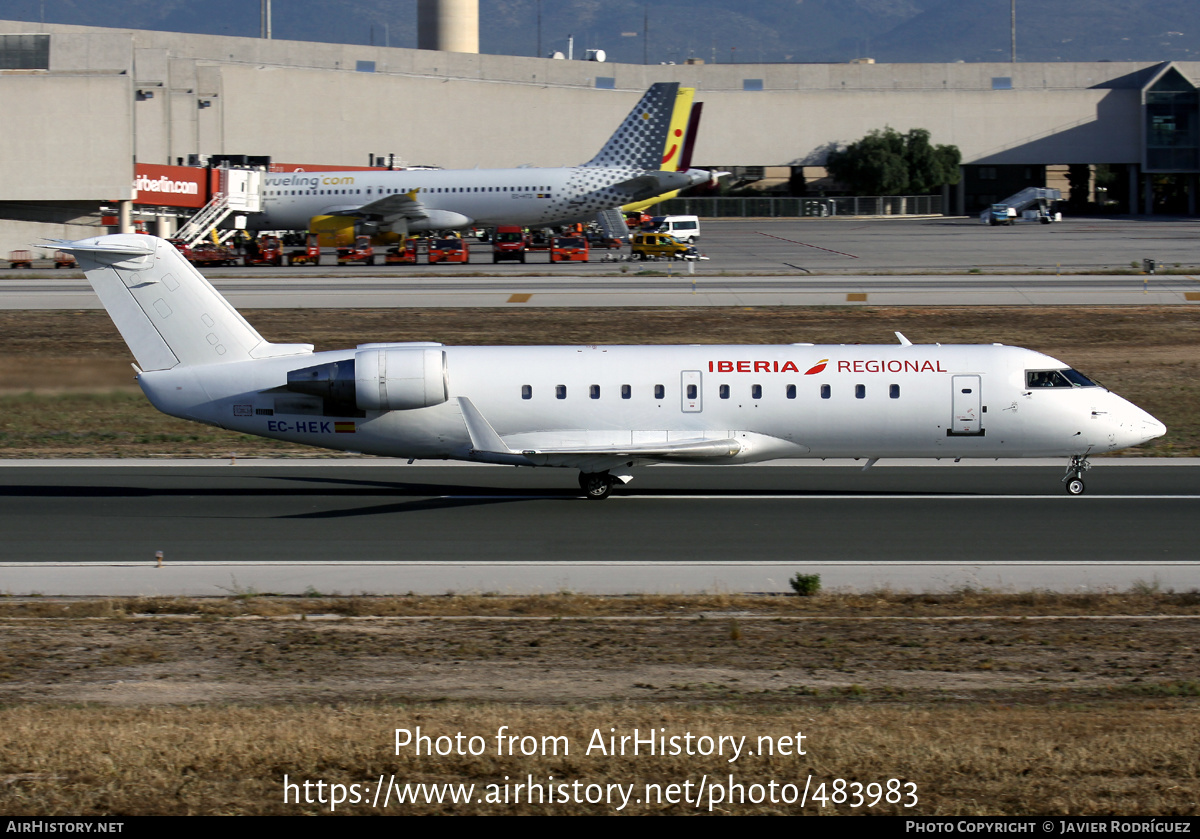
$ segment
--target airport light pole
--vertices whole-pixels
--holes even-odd
[[[1015,64],[1017,60],[1016,45],[1016,0],[1011,0],[1011,62]]]

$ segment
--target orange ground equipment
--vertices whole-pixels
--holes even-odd
[[[77,262],[75,258],[72,254],[62,251],[55,251],[53,256],[55,268],[73,268],[77,267]]]
[[[375,261],[375,252],[368,235],[358,235],[353,246],[345,247],[339,247],[337,251],[337,265],[343,265],[355,263],[373,265]]]
[[[245,266],[273,265],[278,266],[282,265],[283,258],[280,240],[274,235],[265,235],[256,240],[252,239],[246,244],[243,259]]]
[[[469,252],[466,241],[459,238],[453,237],[436,239],[430,241],[428,259],[430,264],[445,262],[470,263]]]
[[[562,236],[554,237],[551,242],[550,258],[552,263],[561,262],[589,262],[589,245],[587,239],[581,235],[575,236]]]
[[[25,268],[32,268],[33,255],[31,251],[25,250],[14,250],[9,253],[8,260],[12,269]]]
[[[385,264],[418,264],[418,244],[420,240],[416,237],[406,237],[403,241],[387,250],[385,257]]]
[[[319,266],[321,261],[321,250],[318,234],[309,232],[306,237],[306,244],[304,249],[290,251],[287,255],[287,262],[288,266],[297,265],[308,265]]]

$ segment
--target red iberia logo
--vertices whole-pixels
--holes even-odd
[[[821,360],[815,365],[806,371],[804,375],[812,375],[820,373],[825,370],[829,360],[828,358]]]
[[[335,422],[334,427],[335,433],[356,433],[356,424],[353,422]]]

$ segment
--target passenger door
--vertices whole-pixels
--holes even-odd
[[[981,436],[985,433],[982,424],[982,410],[981,377],[977,375],[957,375],[952,377],[952,423],[948,433],[953,436]]]

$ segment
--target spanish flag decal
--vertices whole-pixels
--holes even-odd
[[[353,422],[335,422],[334,425],[335,433],[356,433],[356,424]]]
[[[813,367],[806,371],[804,375],[810,375],[817,374],[825,370],[829,359],[827,358],[821,360],[815,365]]]

